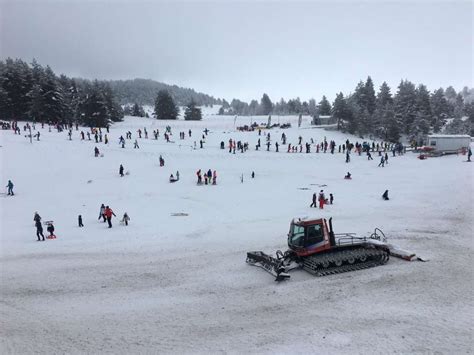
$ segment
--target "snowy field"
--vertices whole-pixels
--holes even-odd
[[[273,117],[273,123],[292,122],[292,129],[271,129],[272,151],[267,153],[263,134],[261,151],[255,151],[258,132],[235,132],[233,117],[206,115],[202,122],[161,122],[151,119],[129,117],[110,128],[109,144],[81,141],[76,129],[70,142],[65,132],[41,130],[41,141],[32,143],[22,135],[0,130],[1,184],[11,179],[15,185],[15,197],[0,196],[1,220],[1,268],[0,347],[2,354],[55,353],[206,353],[429,354],[460,354],[473,352],[473,164],[465,163],[466,155],[418,160],[415,153],[391,157],[386,167],[377,167],[380,158],[375,154],[373,162],[355,154],[347,165],[343,154],[306,153],[287,153],[284,145],[277,154],[273,143],[285,132],[289,143],[296,144],[300,134],[304,141],[334,139],[338,145],[359,139],[338,132],[312,128],[307,117],[297,129],[297,117]],[[298,216],[333,218],[335,231],[367,235],[379,226],[391,242],[427,258],[429,262],[407,262],[393,258],[384,266],[317,279],[304,271],[294,271],[290,280],[277,284],[269,274],[245,263],[246,251],[286,249],[286,236],[291,218]],[[54,220],[58,239],[37,243],[33,218],[35,210],[46,220]],[[322,210],[309,208],[312,194],[321,190],[334,194],[335,203]],[[196,186],[196,170],[217,170],[218,186]],[[111,229],[97,220],[101,203],[111,206],[117,216]],[[249,143],[250,151],[234,154],[218,148],[221,141],[227,146],[229,138]],[[149,139],[138,139],[140,149],[132,149],[138,130],[147,127]],[[122,150],[117,139],[130,129],[133,136]],[[172,125],[172,143],[163,141],[164,126]],[[125,211],[132,217],[128,228],[118,223]],[[168,177],[179,169],[181,181],[169,184]],[[203,129],[210,129],[202,150],[198,148]],[[250,124],[250,117],[238,118],[236,125]],[[122,178],[117,173],[121,163],[129,174]],[[383,201],[380,195],[388,188],[391,201]],[[84,229],[77,226],[77,215],[83,215]],[[152,130],[160,128],[159,140],[153,140]],[[348,170],[354,175],[352,181],[342,179]],[[95,145],[105,156],[94,158]],[[165,167],[158,166],[159,154],[165,159]],[[179,140],[179,131],[186,131],[186,139]],[[266,122],[265,116],[251,121]],[[186,212],[188,216],[171,215]]]

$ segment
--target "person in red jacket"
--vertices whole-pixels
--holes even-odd
[[[322,209],[324,208],[325,198],[325,196],[323,190],[321,190],[319,194],[319,208]]]
[[[109,228],[112,228],[112,224],[111,221],[112,215],[115,216],[116,216],[113,211],[109,206],[106,206],[105,213],[104,213],[106,217],[108,224]]]

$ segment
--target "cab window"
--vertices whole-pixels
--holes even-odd
[[[296,225],[293,225],[291,229],[290,242],[290,244],[299,247],[303,247],[304,245],[304,227]]]
[[[312,225],[307,227],[307,242],[306,244],[307,246],[319,243],[323,241],[324,241],[324,237],[322,229],[322,226],[318,224],[314,225]]]

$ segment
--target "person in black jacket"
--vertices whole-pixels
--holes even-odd
[[[45,241],[45,238],[43,234],[43,227],[42,227],[40,218],[35,220],[36,232],[36,236],[37,234],[38,241]],[[40,240],[40,235],[43,238],[41,239]]]
[[[312,200],[312,205],[311,203],[310,207],[315,207],[316,209],[317,205],[317,197],[316,193],[313,193]]]
[[[389,200],[388,194],[388,190],[385,190],[385,191],[382,196],[383,199],[385,200]]]

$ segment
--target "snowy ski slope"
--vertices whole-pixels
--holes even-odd
[[[296,143],[300,134],[304,141],[334,139],[338,144],[362,139],[344,134],[310,127],[310,117],[304,117],[301,129],[297,127],[297,117],[272,117],[273,123],[292,123],[290,130],[271,129],[272,149],[267,153],[263,134],[261,151],[255,151],[258,132],[235,132],[233,117],[216,116],[207,111],[202,122],[169,121],[130,117],[110,128],[109,145],[80,140],[79,131],[73,130],[73,141],[68,141],[67,132],[41,130],[41,142],[32,142],[9,131],[0,131],[1,184],[11,179],[15,185],[15,197],[0,196],[1,266],[0,348],[4,354],[49,353],[269,353],[370,354],[393,353],[469,353],[473,351],[473,269],[472,264],[473,164],[465,163],[465,155],[420,160],[412,153],[395,157],[389,154],[388,165],[381,169],[376,153],[373,162],[355,154],[347,165],[343,154],[317,153],[287,153],[283,145],[276,154],[274,144],[285,131],[289,143]],[[316,279],[303,271],[293,271],[291,280],[278,284],[265,271],[244,264],[247,250],[273,251],[286,248],[286,235],[291,218],[298,216],[333,218],[335,232],[355,232],[364,236],[379,226],[392,242],[431,260],[425,263],[391,259],[386,266]],[[35,210],[46,220],[54,220],[58,239],[37,243],[33,219]],[[335,203],[322,210],[309,208],[312,192],[334,193]],[[217,170],[218,186],[196,186],[196,170]],[[226,147],[230,138],[250,143],[250,151],[233,155],[218,147],[222,140]],[[117,215],[110,230],[97,219],[101,202],[112,207]],[[141,149],[133,149],[137,129],[147,127],[149,139],[137,139]],[[266,123],[266,117],[237,117],[236,126],[256,121]],[[117,139],[130,129],[134,138],[122,150]],[[172,143],[163,141],[164,126],[170,124],[173,130]],[[132,218],[128,227],[118,224],[125,211]],[[172,185],[168,181],[169,175],[179,170],[181,179]],[[203,129],[210,129],[202,150],[198,148]],[[77,228],[77,215],[82,214],[85,228]],[[391,201],[382,201],[381,194],[388,188]],[[160,139],[153,140],[152,130],[160,128]],[[130,175],[118,176],[120,163]],[[352,181],[342,179],[348,170],[354,175]],[[94,158],[95,145],[105,156]],[[166,162],[160,169],[158,162],[160,153]],[[186,140],[179,140],[179,131],[186,131]],[[171,215],[186,212],[188,216]]]

